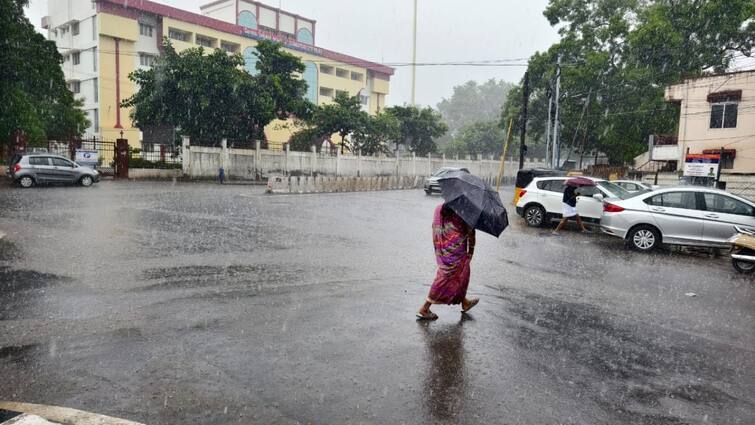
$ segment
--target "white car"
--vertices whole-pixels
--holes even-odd
[[[670,244],[722,248],[729,248],[729,239],[737,233],[736,225],[748,230],[755,230],[755,203],[727,192],[715,189],[696,186],[682,186],[666,188],[649,192],[639,192],[625,199],[610,199],[605,202],[601,228],[605,233],[625,239],[633,249],[640,251],[650,251],[664,244]]]
[[[531,227],[540,227],[552,221],[556,221],[562,219],[564,183],[571,177],[542,177],[534,179],[526,188],[519,191],[520,198],[516,206],[517,214],[524,218],[527,225]],[[630,192],[615,184],[605,180],[587,177],[595,182],[595,186],[582,187],[578,189],[577,206],[578,213],[586,224],[599,225],[603,212],[603,200],[607,198],[617,198],[622,199],[630,196]]]
[[[658,187],[640,181],[630,180],[612,180],[611,183],[615,184],[632,193],[643,191],[648,191],[657,189]]]

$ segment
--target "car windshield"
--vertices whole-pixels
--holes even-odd
[[[606,181],[600,181],[596,183],[599,187],[605,190],[614,196],[623,199],[627,199],[633,194],[622,187],[614,183]]]

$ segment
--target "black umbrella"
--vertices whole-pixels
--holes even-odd
[[[469,226],[498,237],[508,225],[507,212],[503,205],[498,193],[478,177],[464,171],[453,171],[445,174],[439,180],[445,204],[464,220]]]

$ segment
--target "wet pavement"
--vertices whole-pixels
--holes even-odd
[[[755,282],[735,273],[727,259],[696,252],[663,252],[647,256],[626,250],[619,239],[568,232],[553,238],[545,229],[529,229],[510,211],[511,225],[500,239],[479,236],[469,292],[483,299],[470,315],[462,316],[458,307],[433,307],[441,319],[430,324],[413,320],[435,274],[430,228],[432,211],[440,199],[412,191],[286,196],[265,196],[260,187],[105,181],[92,188],[60,187],[24,190],[0,185],[0,261],[0,399],[59,405],[155,424],[465,424],[486,423],[527,424],[755,424]]]

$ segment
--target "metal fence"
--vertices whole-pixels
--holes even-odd
[[[89,166],[98,170],[101,174],[110,176],[114,175],[115,142],[106,140],[86,139],[77,139],[67,142],[49,141],[47,149],[48,153],[56,154],[70,159],[82,165]]]
[[[129,168],[154,169],[178,169],[182,168],[182,158],[180,150],[168,145],[153,145],[150,150],[130,149],[129,154]]]

